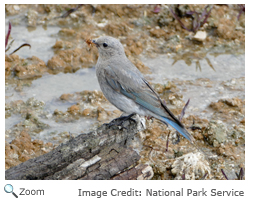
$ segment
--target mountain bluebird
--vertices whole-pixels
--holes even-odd
[[[192,143],[194,142],[194,138],[187,131],[183,125],[173,114],[162,101],[156,92],[138,69],[131,62],[126,56],[122,45],[119,40],[108,36],[104,36],[92,41],[92,42],[98,48],[99,56],[96,66],[96,73],[101,90],[110,103],[111,103],[123,112],[130,115],[137,114],[144,116],[151,116],[165,123],[170,125]]]

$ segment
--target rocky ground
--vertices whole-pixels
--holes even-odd
[[[212,9],[206,22],[202,25],[203,20],[196,20],[204,10],[206,5],[83,5],[79,7],[75,5],[40,5],[5,5],[6,16],[14,26],[23,24],[32,30],[39,26],[46,28],[50,26],[59,26],[60,30],[57,35],[58,39],[51,47],[54,52],[54,56],[46,62],[35,56],[28,58],[21,58],[17,53],[12,55],[7,51],[5,57],[5,79],[6,88],[13,86],[15,92],[22,94],[24,87],[30,87],[32,82],[46,74],[75,73],[77,70],[94,67],[98,56],[97,50],[86,44],[85,40],[97,38],[102,35],[109,35],[118,38],[124,46],[126,54],[143,74],[151,74],[152,70],[139,59],[142,55],[153,59],[160,54],[172,55],[175,61],[184,60],[186,64],[192,63],[204,58],[209,50],[243,55],[245,46],[245,17],[242,5],[212,5]],[[196,148],[183,138],[179,143],[175,144],[177,138],[175,132],[154,119],[146,119],[147,129],[138,135],[143,145],[139,147],[142,158],[139,162],[151,164],[155,174],[154,179],[182,179],[185,175],[185,179],[202,179],[207,172],[206,179],[224,179],[220,169],[224,169],[230,179],[235,179],[235,172],[239,172],[240,168],[245,169],[245,98],[240,96],[223,99],[217,99],[209,104],[208,109],[211,113],[211,117],[203,117],[195,114],[184,117],[182,121],[196,140],[196,146],[206,153],[207,157],[197,152]],[[93,119],[97,121],[91,126],[94,128],[121,115],[120,111],[113,109],[101,92],[96,90],[84,90],[80,92],[62,94],[58,99],[58,103],[72,103],[64,112],[56,109],[51,114],[44,108],[47,104],[34,98],[30,98],[26,101],[20,100],[11,100],[5,104],[5,117],[19,116],[21,120],[11,128],[6,130],[5,157],[6,169],[48,152],[71,137],[76,136],[68,132],[63,132],[53,136],[52,142],[45,142],[34,138],[37,134],[51,127],[43,119],[50,119],[62,125],[82,119]],[[213,82],[207,79],[200,79],[193,81],[182,81],[176,79],[161,83],[153,83],[152,85],[168,105],[175,115],[180,115],[185,104],[180,93],[180,84],[186,84],[205,87],[211,87]],[[236,78],[221,82],[220,86],[225,90],[245,92],[245,77]],[[171,13],[170,6],[175,13],[187,29],[184,29]],[[202,26],[197,30],[187,31],[197,24]],[[69,12],[72,8],[78,8],[74,12]],[[166,148],[167,141],[169,141],[168,147]],[[5,99],[11,99],[10,95]],[[8,142],[8,138],[14,138]]]

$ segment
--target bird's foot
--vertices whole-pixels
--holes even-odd
[[[122,125],[124,121],[128,120],[128,119],[133,121],[136,122],[134,119],[131,118],[136,114],[134,113],[133,113],[127,116],[122,116],[113,120],[109,123],[105,124],[108,125],[110,127],[115,125],[116,126],[120,126]],[[124,128],[126,127],[121,126]]]

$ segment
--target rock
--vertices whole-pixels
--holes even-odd
[[[161,38],[159,37],[164,37],[166,34],[166,32],[162,29],[154,29],[150,30],[150,34],[152,37]]]
[[[12,63],[12,67],[14,65],[13,71],[14,71],[16,76],[20,79],[35,79],[42,76],[43,74],[44,73],[48,71],[48,69],[44,61],[38,58],[39,57],[32,56],[31,58],[16,60]],[[8,60],[7,58],[6,61]],[[10,58],[9,60],[11,60]],[[15,65],[16,63],[16,67]]]
[[[211,120],[208,125],[208,126],[203,132],[203,133],[207,138],[208,142],[215,147],[219,146],[219,144],[224,143],[227,138],[227,129],[223,122],[219,120]]]
[[[34,98],[34,97],[30,97],[32,98],[27,99],[26,104],[26,106],[36,108],[43,108],[45,105],[46,104],[42,101],[40,101]],[[16,101],[17,104],[23,104],[22,101],[18,100],[20,101]]]
[[[97,120],[101,122],[102,121],[106,121],[108,119],[108,115],[106,111],[100,106],[97,108],[97,112],[98,116]]]
[[[83,116],[89,116],[91,112],[92,111],[88,108],[87,108],[83,110],[82,113]]]
[[[69,113],[74,115],[79,114],[80,109],[78,105],[72,105],[72,106],[68,108],[68,111]]]
[[[109,23],[102,28],[106,33],[108,35],[117,37],[115,36],[127,36],[127,33],[130,32],[131,25],[126,22],[121,22],[119,23]]]
[[[101,19],[103,20],[99,23],[97,23],[97,25],[99,28],[103,28],[104,27],[108,24],[108,20],[104,19]]]
[[[229,106],[234,107],[239,107],[239,108],[243,106],[244,104],[242,100],[238,98],[233,98],[231,99],[221,99],[221,101]]]
[[[165,84],[165,89],[168,89],[169,90],[173,88],[176,88],[176,86],[173,82],[169,81]]]
[[[72,97],[73,99],[74,94],[62,94],[60,97],[60,99],[64,101],[69,101]]]
[[[19,136],[18,136],[10,143],[5,142],[5,169],[15,166],[30,159],[49,152],[50,151],[55,148],[54,147],[52,143],[50,143],[44,144],[44,142],[40,140],[36,140],[32,141],[30,136],[26,131],[22,131]]]
[[[59,31],[59,35],[62,36],[74,37],[76,35],[76,31],[72,29],[64,28]]]
[[[206,39],[207,35],[208,34],[204,31],[197,31],[197,32],[193,37],[193,39],[198,41],[202,42]]]
[[[65,71],[71,72],[71,73],[79,69],[85,64],[86,67],[93,66],[94,66],[97,56],[97,52],[94,48],[90,51],[85,50],[87,49],[76,48],[75,49],[59,50],[59,52],[50,59],[48,61],[47,66],[51,69],[52,69],[54,73]],[[64,44],[67,46],[69,45]],[[63,69],[67,68],[66,69],[66,70]]]
[[[149,67],[145,66],[143,62],[142,62],[137,58],[129,57],[129,59],[140,71],[141,72],[144,74],[151,74],[151,71]]]
[[[156,92],[160,94],[161,93],[164,91],[164,85],[160,84],[156,84],[155,83],[154,88],[156,91]]]
[[[15,5],[13,6],[14,10],[19,11],[20,9],[21,8],[17,5]]]
[[[245,126],[243,125],[237,125],[239,126],[234,126],[234,128],[231,132],[230,134],[233,138],[238,139],[243,139],[245,142]]]

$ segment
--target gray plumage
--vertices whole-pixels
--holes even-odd
[[[96,66],[96,73],[102,92],[108,100],[111,103],[123,112],[129,114],[136,113],[143,116],[152,116],[173,127],[193,144],[194,139],[187,131],[182,124],[172,113],[161,100],[160,98],[141,73],[131,62],[126,56],[122,45],[119,40],[108,36],[104,36],[92,41],[98,49],[99,53],[99,57]]]

